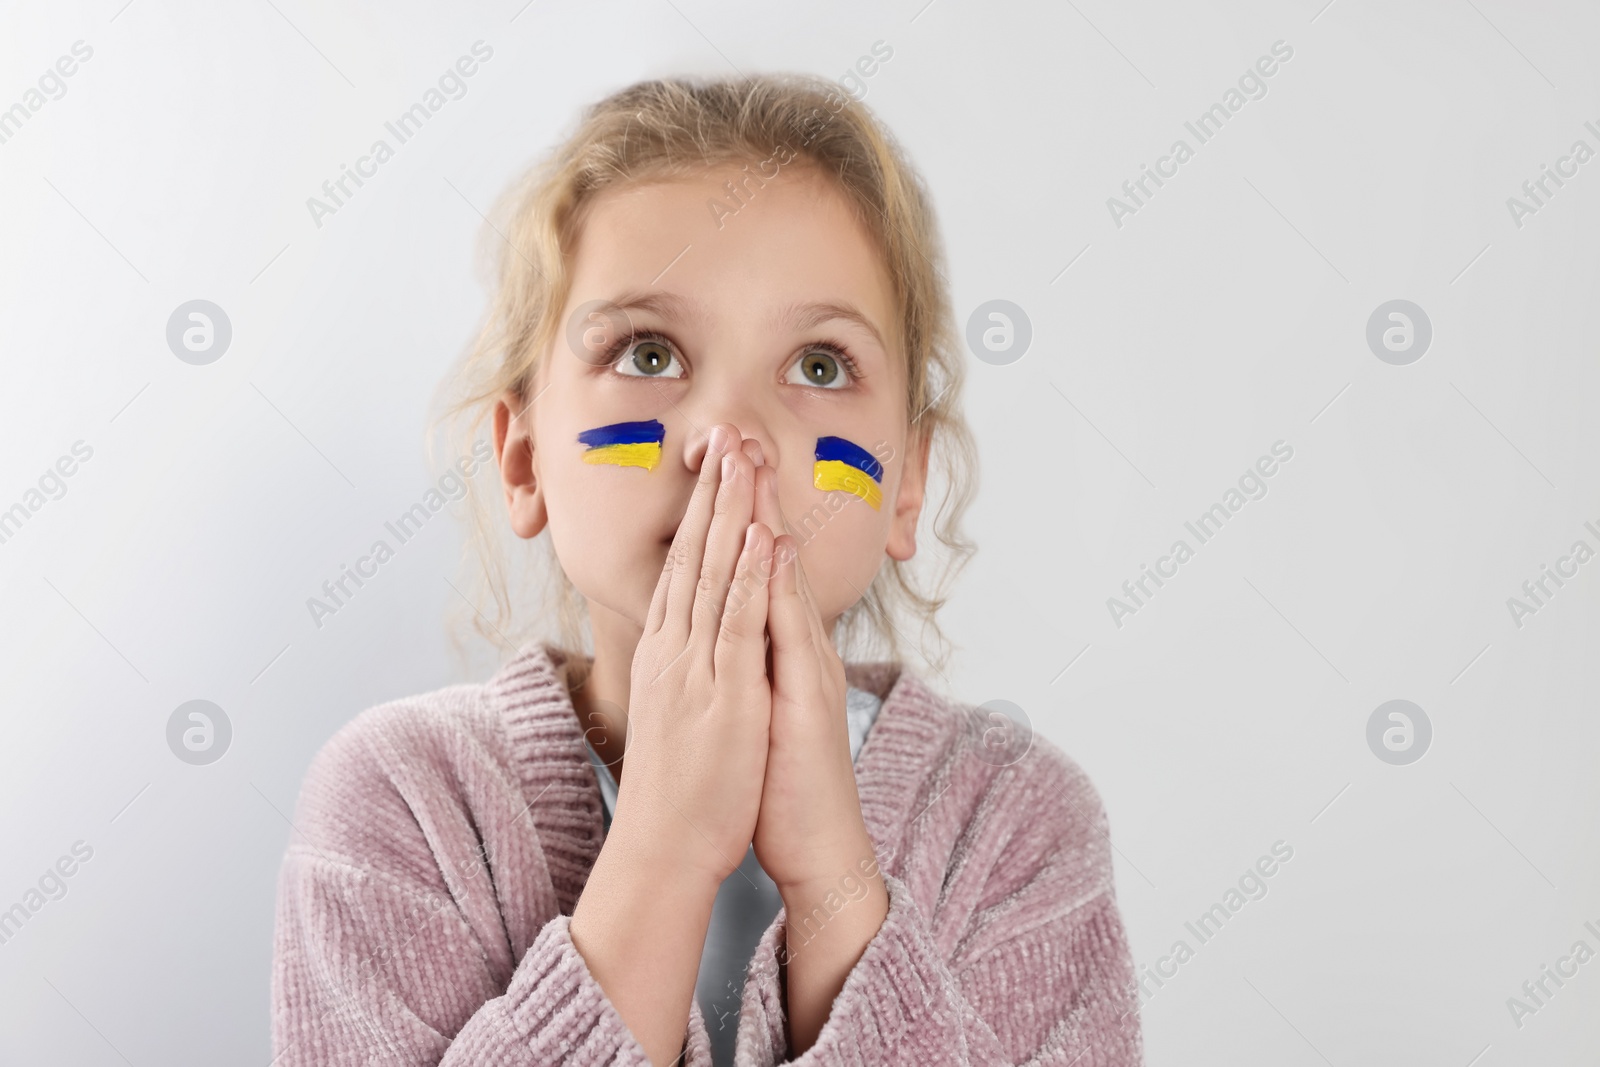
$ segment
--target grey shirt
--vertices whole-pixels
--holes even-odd
[[[752,845],[735,872],[722,883],[715,899],[697,978],[695,994],[709,1034],[714,1064],[732,1064],[745,971],[759,940],[783,904],[779,892],[757,860]],[[846,705],[851,757],[854,762],[881,706],[881,700],[872,693],[852,687],[847,690]],[[611,772],[586,739],[585,746],[604,801],[604,828],[609,831],[617,797],[617,784]]]

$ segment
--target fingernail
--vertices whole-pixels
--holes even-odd
[[[752,522],[747,528],[744,543],[744,549],[748,551],[752,550],[755,537],[755,526]]]
[[[734,475],[735,465],[735,461],[731,455],[725,455],[722,460],[721,471],[721,476],[723,481],[731,481]]]
[[[709,447],[712,451],[720,453],[728,451],[728,434],[724,427],[718,425],[713,428],[709,435]]]

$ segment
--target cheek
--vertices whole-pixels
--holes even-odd
[[[659,524],[656,514],[663,472],[615,466],[585,464],[579,458],[583,449],[573,444],[568,455],[556,455],[541,465],[540,473],[552,547],[564,573],[585,597],[629,614],[641,586],[647,603],[663,555],[651,555]]]
[[[874,510],[865,501],[844,492],[825,492],[814,487],[810,469],[804,477],[785,482],[780,488],[780,501],[792,535],[800,545],[800,562],[826,616],[835,616],[855,603],[876,575],[884,559],[889,525],[887,510]]]
[[[614,507],[611,494],[585,491],[584,481],[594,481],[595,470],[574,469],[564,463],[544,476],[544,496],[553,548],[568,576],[583,589],[586,575],[594,570],[599,560],[616,553],[609,540],[618,536],[612,513]]]

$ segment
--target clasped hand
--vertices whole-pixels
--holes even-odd
[[[726,424],[712,428],[693,495],[668,553],[633,661],[625,774],[618,797],[617,819],[644,826],[666,862],[686,863],[719,884],[739,865],[749,845],[785,897],[836,882],[873,852],[856,791],[845,710],[846,674],[804,575],[795,538],[784,533],[774,469],[766,465],[759,446]]]

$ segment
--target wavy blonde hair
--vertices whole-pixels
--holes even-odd
[[[917,649],[927,663],[940,670],[951,648],[935,617],[956,575],[976,549],[961,531],[961,520],[976,491],[976,448],[959,406],[964,364],[942,265],[943,252],[929,195],[892,136],[862,104],[822,77],[789,74],[715,79],[674,78],[636,83],[588,107],[567,139],[503,193],[486,220],[481,250],[495,292],[478,336],[444,384],[452,395],[434,426],[448,424],[452,455],[465,456],[502,396],[509,391],[525,400],[540,361],[565,328],[557,319],[569,298],[571,254],[589,203],[600,191],[628,183],[693,175],[714,166],[766,158],[783,145],[833,179],[882,251],[893,284],[908,381],[906,409],[910,431],[907,460],[926,442],[930,450],[929,498],[938,479],[944,492],[929,522],[945,558],[929,565],[926,550],[919,550],[917,568],[889,559],[857,603],[842,616],[835,637],[847,659],[882,652],[897,662],[905,650],[898,623],[909,615],[921,624]],[[481,637],[517,648],[530,634],[513,607],[504,517],[467,478],[468,539],[463,556],[468,602],[450,628],[459,654],[466,620]],[[545,570],[559,623],[559,647],[588,655],[585,603],[559,566],[546,531],[540,535],[550,558]],[[492,600],[492,616],[473,606]]]

